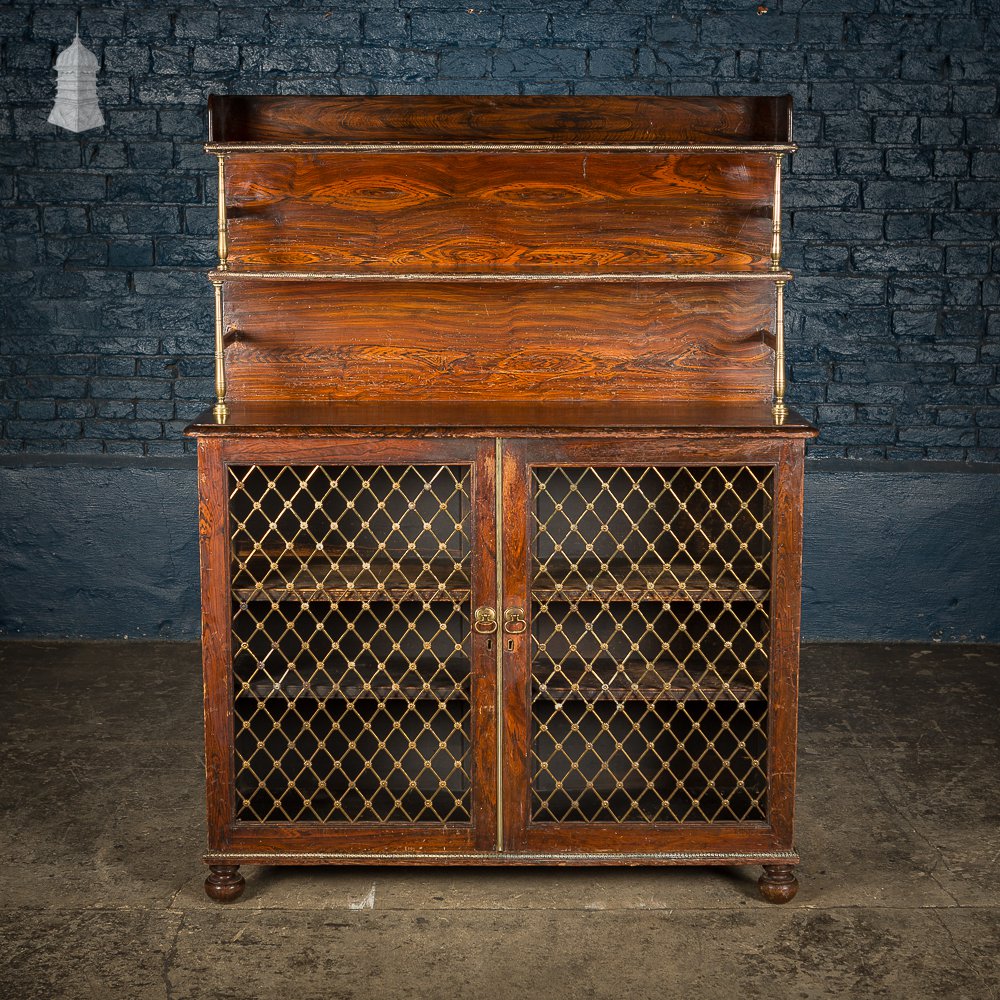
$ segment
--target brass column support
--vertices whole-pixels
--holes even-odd
[[[773,198],[771,261],[770,271],[780,271],[781,245],[781,182],[783,153],[777,153],[775,159],[775,168]]]
[[[777,280],[775,283],[776,291],[775,341],[774,403],[772,409],[775,420],[780,424],[785,418],[789,412],[784,400],[786,386],[784,336],[784,296],[785,280]]]
[[[224,421],[228,413],[226,402],[226,383],[224,361],[224,343],[222,297],[222,291],[223,281],[213,279],[215,306],[215,328],[216,402],[213,408],[213,414],[217,421]]]
[[[218,153],[218,255],[219,259],[218,270],[228,270],[227,258],[228,254],[225,179],[225,157],[224,153]]]

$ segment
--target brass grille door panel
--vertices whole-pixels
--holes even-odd
[[[481,555],[474,558],[477,487],[492,491],[492,482],[479,483],[473,462],[371,461],[371,446],[364,461],[329,460],[308,462],[234,461],[227,465],[230,568],[234,822],[236,831],[302,824],[321,828],[331,840],[363,844],[366,831],[416,832],[424,843],[469,848],[491,834],[490,815],[495,794],[495,768],[476,747],[491,745],[495,691],[492,684],[492,642],[473,632],[474,608],[485,601],[494,606],[495,590],[480,593]]]
[[[578,465],[568,445],[564,462],[544,460],[546,445],[528,446],[519,468],[511,461],[527,516],[522,540],[516,539],[507,604],[524,599],[529,627],[510,686],[521,693],[516,710],[524,714],[521,745],[512,747],[514,775],[525,786],[518,804],[512,807],[512,840],[525,849],[554,850],[614,832],[618,849],[665,850],[696,825],[708,846],[738,831],[769,826],[773,548],[776,480],[774,463],[680,457],[667,454],[648,462],[617,460],[613,448],[589,447],[587,461]]]

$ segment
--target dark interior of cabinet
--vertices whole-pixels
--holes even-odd
[[[468,822],[470,817],[470,470],[463,466],[245,466],[230,466],[231,578],[237,810],[239,819],[335,822]],[[533,822],[723,822],[765,819],[772,467],[586,467],[555,466],[533,468],[531,595]]]
[[[469,469],[463,466],[251,466],[230,466],[231,573],[237,812],[239,819],[338,822],[468,823],[470,818]]]
[[[721,822],[765,819],[772,471],[770,467],[558,467],[533,468],[532,633],[532,820],[536,822]]]

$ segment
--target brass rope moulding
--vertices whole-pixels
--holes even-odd
[[[248,850],[244,852],[207,852],[203,858],[205,864],[242,863],[300,865],[314,863],[402,861],[407,862],[426,862],[431,859],[446,862],[466,862],[494,860],[506,864],[520,860],[529,863],[599,862],[620,863],[734,864],[745,865],[777,862],[798,863],[800,859],[798,852],[781,850],[756,852],[734,851],[688,851],[640,853],[540,852],[506,851],[456,852],[268,852]]]
[[[746,281],[790,281],[794,277],[789,271],[737,272],[558,272],[552,271],[538,274],[485,272],[339,272],[270,270],[266,271],[236,271],[229,269],[209,272],[210,281],[259,280],[344,281],[485,282],[540,282],[557,283],[567,281],[579,282]]]

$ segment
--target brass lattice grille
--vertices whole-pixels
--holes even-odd
[[[766,773],[772,468],[771,467],[538,467],[533,470],[532,665],[533,822],[730,822],[766,819]]]
[[[244,466],[230,466],[231,574],[237,819],[251,821],[466,823],[470,821],[470,526],[470,469],[464,466]]]

